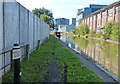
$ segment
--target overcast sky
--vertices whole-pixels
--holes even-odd
[[[50,10],[52,10],[54,18],[60,18],[64,17],[65,18],[69,18],[69,19],[73,17],[76,17],[77,11],[77,9],[82,9],[80,8],[88,7],[90,3],[91,4],[103,4],[108,5],[116,1],[119,1],[117,0],[16,0],[24,6],[31,11],[33,10],[31,9],[44,7]]]

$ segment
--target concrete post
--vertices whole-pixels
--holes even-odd
[[[38,40],[38,44],[37,49],[40,49],[40,40]]]
[[[26,55],[29,59],[29,50],[30,46],[29,43],[26,47]]]

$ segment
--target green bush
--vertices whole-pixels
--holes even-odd
[[[80,35],[84,35],[84,26],[82,24],[79,28],[79,33]]]
[[[73,32],[75,35],[79,34],[79,29],[76,27],[73,31]]]
[[[120,37],[119,39],[119,34],[118,23],[114,22],[112,29],[113,27],[112,32],[112,33],[110,37],[112,40],[116,40],[119,41]]]
[[[101,32],[98,33],[97,34],[96,32],[95,37],[99,38],[104,34]]]
[[[102,35],[101,34],[100,38],[104,39],[104,36]]]
[[[89,33],[88,25],[86,23],[84,26],[84,35]]]
[[[104,28],[103,32],[100,32],[95,34],[95,30],[93,29],[92,28],[89,32],[88,25],[86,24],[82,25],[78,28],[75,28],[73,31],[73,33],[80,36],[80,35],[84,35],[90,37],[95,37],[105,39],[109,39],[113,40],[120,41],[120,37],[119,32],[120,32],[118,27],[119,27],[117,22],[111,21],[107,23]]]
[[[79,33],[80,35],[84,35],[89,33],[88,25],[86,24],[82,25],[79,27]]]
[[[94,37],[95,35],[95,30],[93,29],[91,29],[89,35],[90,33],[90,37]]]
[[[118,23],[113,21],[108,22],[105,26],[104,31],[104,39],[108,39],[115,40],[119,41],[120,37],[119,39],[119,34]]]
[[[111,21],[109,22],[105,25],[104,31],[105,37],[107,39],[113,39],[111,40],[115,39],[118,34],[118,23],[113,21]],[[112,35],[112,36],[111,37],[111,35]]]
[[[107,38],[109,38],[111,33],[112,33],[112,31],[113,23],[115,22],[111,21],[109,22],[105,25],[104,32],[106,34]]]

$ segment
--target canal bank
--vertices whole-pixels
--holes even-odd
[[[57,74],[59,73],[59,76],[62,78],[57,82],[66,82],[64,81],[71,82],[103,82],[103,80],[99,77],[98,77],[96,73],[86,68],[82,62],[80,61],[78,57],[67,49],[61,44],[60,44],[54,36],[51,36],[49,40],[44,44],[40,46],[40,49],[34,51],[30,54],[29,61],[27,58],[22,61],[21,64],[21,70],[22,74],[21,79],[22,82],[31,83],[31,82],[34,83],[43,82],[48,78],[47,82],[54,82],[54,80],[52,80],[56,77],[52,77],[55,75],[57,76],[56,79],[59,79]],[[13,82],[13,71],[12,71],[8,73],[3,77],[3,83],[9,83]],[[54,58],[56,60],[51,60]],[[55,39],[55,44],[53,44],[54,42]],[[49,79],[50,76],[52,79]],[[54,50],[54,54],[53,52]],[[56,71],[57,70],[59,71]]]
[[[93,39],[105,41],[111,43],[113,43],[120,44],[120,42],[119,41],[111,40],[107,39],[107,40],[100,38],[91,37],[86,37],[88,38]],[[87,38],[85,37],[87,36],[79,36],[85,38]]]
[[[99,43],[99,40],[93,41],[95,40],[90,39],[86,38],[88,39],[78,37],[77,39],[74,37],[69,37],[61,36],[61,40],[64,45],[65,46],[67,47],[82,60],[79,60],[86,64],[86,67],[95,72],[106,81],[112,78],[112,80],[119,80],[117,79],[119,78],[114,75],[115,73],[118,77],[118,74],[119,74],[117,70],[118,70],[118,56],[115,55],[118,53],[117,49],[118,51],[117,46],[119,45],[108,43],[102,42],[100,41]],[[91,63],[92,66],[89,65],[90,63],[85,61],[87,60],[88,61],[92,62]],[[101,72],[101,71],[106,74],[106,75],[103,75],[102,73],[98,73]],[[106,79],[106,76],[107,75],[109,76],[107,77],[108,79]],[[100,69],[97,70],[96,67]],[[111,72],[114,73],[114,74],[109,73]],[[85,57],[87,59],[85,60],[84,61]],[[93,68],[94,66],[95,68],[95,69]],[[77,55],[76,53],[77,51]],[[71,39],[72,38],[74,39]],[[103,46],[104,45],[106,46]],[[103,64],[105,65],[102,65]]]
[[[98,40],[105,41],[111,43],[113,43],[120,44],[120,42],[118,41],[108,39],[104,39],[100,38],[92,37],[85,35],[87,36],[77,35],[73,34],[75,33],[70,32],[68,33],[63,33],[60,35],[64,36],[73,37],[77,37],[88,38]]]

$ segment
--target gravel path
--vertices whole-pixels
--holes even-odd
[[[51,82],[61,82],[61,75],[59,71],[60,71],[59,66],[58,68],[58,64],[57,64],[55,59],[52,59],[50,63],[49,78],[48,81]]]
[[[48,79],[44,81],[47,82],[51,82],[51,83],[52,84],[52,82],[60,82],[62,81],[62,77],[60,71],[60,69],[56,61],[58,61],[54,58],[54,54],[55,44],[55,40],[52,42],[54,43],[53,48],[53,53],[52,54],[53,56],[50,62],[48,75],[47,78]]]

